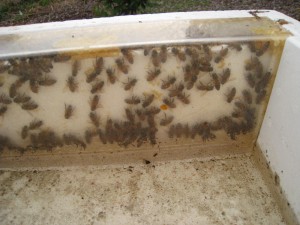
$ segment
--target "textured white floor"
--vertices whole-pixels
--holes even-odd
[[[8,171],[0,171],[0,218],[1,224],[119,224],[200,224],[206,225],[211,224],[240,224],[267,225],[285,224],[276,204],[251,157],[245,156],[240,156],[235,158],[203,161],[197,160],[162,162],[109,167],[91,167],[54,170]]]

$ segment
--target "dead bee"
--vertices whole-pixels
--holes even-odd
[[[229,47],[236,50],[237,51],[241,51],[242,49],[241,44],[237,43],[231,43],[230,42]]]
[[[0,103],[7,104],[11,104],[12,102],[12,101],[7,95],[3,93],[3,94],[0,95]]]
[[[246,80],[248,84],[251,88],[254,88],[255,86],[255,82],[256,84],[254,76],[250,73],[246,75]]]
[[[78,72],[80,68],[80,62],[77,60],[75,60],[72,65],[72,76],[77,76]]]
[[[23,103],[21,107],[23,108],[21,109],[28,110],[33,110],[39,107],[38,106],[34,101],[29,101],[24,103]]]
[[[256,99],[256,104],[260,104],[262,102],[266,95],[266,91],[264,90],[262,90],[257,94]]]
[[[164,44],[161,48],[159,55],[159,57],[162,63],[165,63],[167,60],[167,48]]]
[[[148,56],[151,50],[151,47],[148,46],[144,48],[144,56]]]
[[[197,89],[198,89],[202,91],[212,91],[214,88],[214,86],[210,85],[205,85],[200,81],[198,85],[197,84]]]
[[[244,100],[247,104],[252,104],[252,96],[249,90],[243,90],[242,92]]]
[[[75,92],[78,88],[78,83],[75,79],[75,77],[71,76],[69,76],[67,80],[67,85],[69,88],[71,92]]]
[[[190,102],[189,97],[188,99],[189,95],[186,95],[183,91],[181,94],[180,92],[177,96],[177,97],[181,102],[185,104],[189,104]]]
[[[125,110],[127,119],[131,122],[134,122],[135,117],[133,113],[132,113],[130,109],[126,108]]]
[[[163,126],[167,126],[168,125],[173,121],[174,117],[172,116],[167,117],[165,114],[165,118],[160,121],[160,125]]]
[[[268,42],[264,42],[261,47],[262,48],[259,48],[256,52],[256,56],[258,56],[258,57],[263,55],[268,49],[270,45],[270,41],[266,41]]]
[[[96,79],[96,78],[99,74],[94,70],[86,72],[86,82],[89,83],[90,83]]]
[[[227,96],[227,102],[230,103],[231,103],[234,98],[236,94],[236,89],[234,86],[230,91]]]
[[[69,119],[73,114],[75,108],[73,107],[75,106],[65,104],[65,110],[64,115],[65,119]]]
[[[70,60],[71,56],[70,55],[62,54],[57,54],[59,55],[55,55],[53,58],[53,61],[56,62],[65,62],[69,60]]]
[[[18,93],[14,99],[14,102],[17,103],[23,103],[27,102],[32,98],[29,96],[25,95],[25,93],[21,94]]]
[[[138,109],[135,111],[140,120],[143,121],[146,119],[146,115],[143,110]]]
[[[43,121],[41,120],[35,120],[37,119],[33,120],[34,121],[30,122],[28,129],[31,130],[37,129],[41,127],[43,125]]]
[[[147,96],[143,102],[142,105],[144,108],[150,105],[153,101],[155,96],[153,95],[155,94],[150,94],[152,95]]]
[[[173,47],[172,50],[171,50],[174,55],[177,56],[180,61],[185,61],[186,59],[185,53],[181,51],[177,48]]]
[[[121,51],[127,61],[131,64],[135,63],[134,62],[134,58],[131,50],[127,49],[121,49]]]
[[[92,86],[91,91],[92,94],[94,94],[99,91],[101,91],[104,85],[104,81],[99,81],[95,82]]]
[[[37,93],[38,93],[39,89],[39,84],[37,80],[32,80],[34,79],[30,80],[30,88],[32,92]]]
[[[179,95],[183,90],[184,89],[184,85],[181,83],[177,85],[175,87],[169,91],[169,97],[175,97]]]
[[[130,97],[132,98],[125,99],[125,101],[128,105],[129,104],[135,105],[140,103],[140,101],[139,97],[135,96]]]
[[[115,61],[119,70],[123,72],[124,74],[128,74],[128,72],[129,66],[125,64],[124,59],[118,58],[120,59],[116,59],[116,61]]]
[[[2,116],[7,110],[8,109],[6,105],[1,105],[0,108],[0,116]]]
[[[130,88],[134,87],[137,81],[137,79],[133,78],[128,78],[128,82],[126,84],[125,82],[124,90],[127,90],[125,91],[132,89]]]
[[[97,75],[98,75],[102,72],[104,64],[104,61],[102,57],[98,57],[100,58],[96,58],[96,61],[94,66],[94,70]]]
[[[160,59],[159,55],[157,51],[158,50],[153,50],[151,54],[151,59],[152,63],[155,67],[159,67],[161,62]]]
[[[115,71],[114,69],[110,68],[109,67],[106,71],[108,78],[111,84],[114,84],[116,80]]]
[[[89,116],[91,121],[92,121],[93,124],[97,127],[99,127],[100,123],[100,118],[97,114],[96,112],[90,112]]]
[[[221,76],[220,77],[220,82],[222,85],[226,83],[228,80],[231,74],[231,70],[228,68],[226,68],[223,72]]]
[[[98,95],[94,95],[90,100],[90,105],[91,111],[93,111],[97,109],[98,107],[99,102],[100,98]]]
[[[170,86],[176,82],[176,78],[174,77],[168,77],[166,81],[162,80],[162,84],[161,87],[162,89],[166,89],[170,87]]]
[[[154,70],[150,70],[146,73],[148,73],[147,77],[147,81],[152,81],[161,73],[160,69],[156,69],[156,67]]]
[[[48,76],[44,76],[41,80],[39,80],[38,84],[42,86],[50,86],[56,83],[56,80]]]
[[[214,63],[219,63],[228,53],[228,48],[222,48],[217,56],[216,56],[214,61],[216,62]]]
[[[216,73],[212,73],[211,75],[214,83],[214,85],[216,89],[216,90],[220,90],[220,82],[217,74]]]
[[[163,100],[164,104],[171,108],[176,108],[176,104],[174,102],[174,98],[164,98]]]
[[[23,139],[24,139],[28,137],[28,130],[29,132],[28,126],[24,125],[26,126],[23,126],[21,133],[22,140]]]

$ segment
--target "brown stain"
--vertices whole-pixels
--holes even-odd
[[[120,48],[105,48],[101,49],[97,49],[85,50],[66,52],[62,52],[58,54],[63,55],[71,55],[73,59],[77,60],[89,58],[102,57],[114,57],[119,56],[120,52]]]

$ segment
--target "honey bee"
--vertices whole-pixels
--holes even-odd
[[[190,80],[193,75],[192,71],[192,67],[188,64],[184,67],[183,66],[184,76],[184,81],[186,81],[186,82]]]
[[[25,93],[21,94],[18,93],[14,99],[14,102],[17,103],[23,103],[28,102],[31,98],[31,97],[26,95]]]
[[[134,58],[131,50],[127,49],[121,49],[121,51],[127,61],[131,64],[135,63],[134,62]]]
[[[250,73],[246,75],[246,80],[248,84],[251,88],[254,88],[256,83],[255,80],[254,76]]]
[[[198,77],[195,75],[193,75],[190,80],[190,82],[189,80],[186,86],[187,90],[188,90],[192,89],[194,85],[197,80]]]
[[[153,115],[157,114],[161,111],[160,108],[153,106],[151,107],[150,107],[147,109],[145,113],[148,115]]]
[[[177,138],[181,138],[182,135],[183,127],[181,123],[177,123],[179,124],[176,124],[174,131],[174,135],[175,134]]]
[[[213,67],[209,64],[207,65],[202,65],[198,67],[199,70],[205,72],[209,72],[213,71]]]
[[[93,124],[97,127],[99,127],[100,123],[100,118],[97,114],[96,112],[90,112],[89,116],[91,121],[92,121]]]
[[[32,80],[34,79],[30,80],[30,88],[32,92],[37,93],[38,93],[39,89],[39,84],[37,80]]]
[[[262,90],[257,94],[256,99],[256,104],[260,104],[264,99],[266,95],[266,91],[264,90]]]
[[[96,94],[94,93],[101,91],[104,85],[104,81],[99,81],[95,82],[92,86],[91,91],[92,94]]]
[[[79,138],[72,134],[64,134],[63,137],[64,143],[67,145],[73,145],[73,144],[77,146],[77,147],[80,146],[84,148],[84,149],[86,148],[86,144],[81,140]]]
[[[256,49],[255,44],[254,42],[248,42],[247,45],[249,49],[252,53],[256,53]]]
[[[152,95],[147,96],[143,102],[142,105],[144,108],[150,105],[153,101],[155,96],[153,95],[155,94],[150,94]]]
[[[229,47],[236,50],[237,51],[241,51],[242,49],[241,44],[239,43],[231,43],[230,42]]]
[[[150,70],[146,73],[148,73],[147,77],[147,81],[152,81],[161,73],[160,69],[156,69],[156,67],[154,70]]]
[[[169,129],[168,134],[169,138],[173,138],[175,134],[175,125],[171,125]]]
[[[257,57],[252,57],[250,60],[246,61],[245,66],[245,70],[250,71],[248,70],[252,70],[254,69],[260,65],[261,65],[261,63]]]
[[[209,140],[212,140],[216,138],[216,135],[211,132],[211,125],[207,122],[205,122],[200,125],[201,126],[200,133],[203,141],[205,142]]]
[[[137,109],[136,112],[137,115],[141,121],[144,121],[146,118],[146,114],[143,110]]]
[[[54,56],[53,59],[54,62],[65,62],[71,59],[71,56],[70,55],[62,54],[58,54]]]
[[[126,84],[125,82],[124,90],[127,90],[125,91],[132,89],[130,88],[134,87],[137,81],[137,79],[133,78],[128,78],[128,82]]]
[[[75,79],[75,77],[71,76],[69,76],[67,80],[67,85],[69,88],[71,92],[75,92],[78,88],[78,83]]]
[[[93,111],[97,109],[99,104],[100,97],[98,95],[94,95],[90,100],[90,105],[91,111]]]
[[[227,96],[227,102],[230,103],[231,103],[234,98],[236,94],[236,89],[234,86],[230,91]]]
[[[165,118],[160,121],[160,125],[163,126],[167,126],[168,125],[173,121],[174,117],[172,116],[167,117],[165,114]]]
[[[100,140],[103,144],[107,144],[107,139],[105,133],[103,132],[99,129],[98,131],[98,135]]]
[[[185,104],[189,104],[190,102],[189,97],[188,99],[189,95],[186,95],[183,91],[181,94],[180,92],[177,96],[177,97],[181,102]]]
[[[3,63],[5,62],[0,61],[0,74],[5,72],[6,71],[10,68],[10,65]]]
[[[176,108],[176,104],[174,102],[174,98],[164,98],[163,100],[164,104],[165,104],[170,108]]]
[[[217,74],[216,73],[212,73],[211,75],[214,83],[214,85],[216,89],[216,90],[220,90],[220,82]]]
[[[39,128],[43,125],[43,121],[41,120],[35,120],[37,119],[33,120],[34,121],[30,122],[28,129],[30,130],[34,130]]]
[[[90,144],[92,142],[92,138],[98,134],[98,133],[92,130],[89,129],[85,131],[85,137],[86,143]]]
[[[246,106],[244,103],[240,102],[235,102],[235,106],[242,110],[243,111],[245,111],[247,107]]]
[[[38,84],[42,86],[50,86],[56,83],[56,80],[48,76],[44,76],[44,78],[43,78],[40,80],[39,80]]]
[[[147,46],[149,47],[145,47],[144,50],[144,56],[148,56],[151,50],[151,47]]]
[[[65,110],[64,115],[65,119],[69,119],[73,114],[75,108],[73,107],[75,106],[65,104]]]
[[[89,83],[90,83],[96,79],[96,78],[99,74],[94,70],[92,71],[90,71],[86,72],[86,82]]]
[[[94,66],[94,70],[97,75],[98,75],[102,72],[104,64],[104,61],[102,57],[98,57],[100,58],[96,58],[96,61]]]
[[[133,113],[132,113],[130,109],[126,108],[125,110],[127,119],[131,122],[133,123],[135,119],[135,117]]]
[[[75,60],[72,65],[72,76],[77,76],[78,72],[80,68],[80,62],[77,60]]]
[[[170,87],[170,86],[176,82],[176,78],[174,77],[168,77],[166,81],[162,80],[162,84],[161,87],[162,89],[166,89]]]
[[[7,110],[8,109],[6,105],[1,105],[0,108],[0,116],[4,115],[4,114]]]
[[[242,92],[244,100],[247,104],[252,104],[252,96],[249,90],[243,90]]]
[[[117,60],[115,61],[119,70],[123,72],[124,74],[128,74],[128,72],[129,66],[125,64],[124,59],[120,58],[117,58],[119,59],[115,59]]]
[[[181,51],[177,48],[173,47],[172,50],[171,50],[175,57],[176,55],[180,61],[185,61],[186,59],[185,53]]]
[[[216,56],[214,61],[216,62],[214,63],[219,63],[228,53],[228,48],[222,48],[217,56]]]
[[[156,125],[155,120],[153,114],[149,114],[147,118],[148,125],[151,127],[155,127]]]
[[[10,104],[12,103],[12,101],[7,95],[3,93],[3,94],[0,95],[0,103],[7,104],[5,105]]]
[[[200,81],[198,85],[197,84],[197,89],[198,89],[202,91],[212,91],[214,88],[214,86],[210,85],[205,85]]]
[[[258,93],[263,89],[266,88],[269,82],[271,77],[271,73],[269,72],[267,72],[262,78],[255,86],[255,92]]]
[[[26,126],[23,126],[21,133],[22,140],[23,139],[24,139],[28,137],[28,133],[29,131],[28,126],[24,125]]]
[[[183,128],[183,130],[182,130],[186,138],[189,138],[190,136],[190,132],[191,134],[189,126],[187,123]]]
[[[161,48],[159,55],[159,57],[162,63],[165,63],[167,60],[167,48],[164,44]]]
[[[185,49],[185,54],[192,57],[193,53],[193,50],[191,48],[187,47]]]
[[[108,78],[111,84],[114,84],[116,80],[115,71],[114,69],[110,68],[109,67],[106,71]]]
[[[256,50],[256,56],[258,56],[258,57],[263,55],[268,49],[270,45],[270,41],[266,41],[268,42],[264,42],[261,47],[260,49]]]
[[[169,97],[175,97],[179,95],[183,90],[184,89],[184,85],[181,83],[177,85],[175,87],[169,91]]]
[[[226,68],[223,72],[221,76],[220,77],[220,82],[222,85],[226,83],[228,80],[231,74],[231,70],[228,68]]]
[[[33,110],[37,108],[38,108],[38,106],[35,102],[31,100],[31,101],[26,102],[22,104],[21,108],[25,110]]]
[[[139,97],[135,96],[133,96],[130,98],[125,99],[125,101],[128,105],[129,104],[135,105],[140,103],[140,101]]]
[[[161,62],[160,59],[159,55],[157,51],[158,50],[153,50],[151,54],[151,57],[152,63],[155,67],[159,67]]]

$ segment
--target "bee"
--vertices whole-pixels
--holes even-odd
[[[190,82],[189,80],[186,86],[187,90],[188,90],[192,89],[194,85],[197,80],[198,76],[197,78],[197,75],[193,75],[191,78]]]
[[[153,101],[155,96],[153,95],[155,94],[150,94],[152,95],[147,96],[143,102],[142,105],[144,108],[150,105]]]
[[[169,129],[168,134],[169,138],[173,138],[175,134],[175,125],[171,125]]]
[[[23,103],[28,102],[31,98],[31,97],[26,95],[25,93],[21,94],[17,93],[16,97],[14,98],[14,102],[17,103]]]
[[[90,83],[96,79],[96,78],[99,74],[94,70],[86,72],[86,82],[89,83]]]
[[[199,70],[205,72],[209,72],[213,71],[213,67],[209,64],[205,65],[202,65],[198,67]]]
[[[91,121],[92,121],[93,124],[97,127],[99,127],[100,123],[100,118],[97,114],[96,112],[90,112],[89,116]]]
[[[228,68],[226,68],[223,72],[221,76],[220,77],[220,82],[222,85],[226,83],[228,80],[231,74],[231,70]]]
[[[155,67],[159,67],[161,62],[160,59],[159,55],[157,51],[158,50],[153,50],[151,54],[151,57],[152,63]]]
[[[189,138],[190,136],[190,132],[191,134],[189,126],[187,123],[183,128],[183,130],[182,130],[186,138]]]
[[[140,120],[143,121],[146,119],[146,115],[144,111],[139,109],[138,109],[135,111]]]
[[[256,104],[260,104],[262,102],[266,95],[266,91],[264,90],[262,90],[257,94],[256,99]]]
[[[148,115],[153,115],[157,114],[161,111],[160,108],[153,106],[149,108],[148,107],[148,111],[147,109],[145,113]]]
[[[249,49],[252,53],[256,53],[256,49],[255,44],[254,42],[248,42],[247,45]]]
[[[97,132],[96,132],[92,130],[89,129],[85,131],[85,139],[86,143],[90,144],[92,142],[92,138],[97,135]]]
[[[108,78],[111,84],[114,84],[116,80],[115,71],[114,69],[110,68],[109,67],[106,71]]]
[[[132,89],[130,88],[134,87],[137,81],[137,79],[133,78],[128,78],[128,82],[126,84],[125,82],[124,90],[127,90],[125,91]]]
[[[254,88],[256,83],[255,80],[254,76],[250,73],[246,75],[246,80],[248,84],[251,88]]]
[[[133,96],[130,98],[125,99],[125,101],[128,105],[129,104],[135,105],[140,103],[140,101],[139,97],[135,96]]]
[[[200,131],[202,138],[203,141],[205,142],[209,140],[212,140],[216,138],[216,135],[211,132],[211,125],[207,122],[205,122],[200,125],[201,127]]]
[[[234,98],[236,94],[236,89],[234,86],[230,91],[227,96],[227,102],[230,103],[231,103]]]
[[[185,49],[185,54],[192,57],[193,53],[193,50],[191,48],[187,47]]]
[[[53,59],[54,62],[65,62],[71,59],[71,56],[70,55],[62,54],[58,54],[54,56]]]
[[[181,82],[180,84],[175,86],[174,88],[169,91],[169,97],[175,97],[179,95],[183,90],[184,88],[184,86]]]
[[[4,115],[4,114],[7,110],[8,109],[6,105],[1,105],[0,108],[0,116]]]
[[[149,114],[147,118],[148,125],[151,127],[155,127],[156,125],[155,120],[153,114]]]
[[[185,104],[189,104],[190,102],[189,97],[188,99],[189,95],[186,95],[183,91],[181,94],[180,92],[177,96],[177,97],[181,102]]]
[[[176,108],[176,104],[174,102],[174,98],[164,98],[163,100],[164,104],[171,108]]]
[[[269,82],[271,77],[271,73],[269,72],[267,72],[262,78],[255,86],[255,89],[256,93],[259,93],[262,89],[266,88]]]
[[[237,51],[241,51],[242,49],[241,44],[239,43],[231,43],[230,42],[229,47],[236,50]]]
[[[242,92],[244,100],[247,104],[252,104],[252,96],[249,90],[243,90]]]
[[[3,94],[0,95],[0,103],[7,104],[11,104],[12,102],[12,101],[7,95],[3,93]]]
[[[38,108],[38,106],[35,102],[31,100],[31,101],[26,102],[22,104],[21,108],[25,110],[33,110],[37,108]]]
[[[175,126],[174,133],[178,139],[179,138],[182,136],[183,127],[181,123],[179,123]]]
[[[174,117],[172,116],[167,117],[165,114],[165,118],[160,121],[160,125],[163,126],[167,126],[168,125],[173,121]]]
[[[99,102],[100,98],[98,95],[94,95],[90,100],[90,105],[91,111],[93,111],[97,109],[98,107]]]
[[[42,86],[50,86],[56,83],[56,80],[52,78],[48,77],[50,76],[45,76],[43,79],[39,80],[38,84]]]
[[[64,143],[67,145],[71,145],[75,144],[77,147],[80,146],[84,148],[84,149],[86,148],[86,144],[81,140],[79,138],[72,134],[64,134],[63,137]]]
[[[99,81],[95,82],[92,86],[91,91],[92,94],[94,94],[99,91],[101,91],[104,85],[104,81]]]
[[[100,140],[103,144],[107,144],[107,139],[105,133],[103,132],[99,129],[98,131],[98,135]]]
[[[144,50],[144,56],[148,56],[151,50],[151,47],[147,46],[149,47],[145,47]]]
[[[73,114],[75,108],[73,107],[75,106],[65,104],[65,110],[64,115],[65,119],[69,119]]]
[[[214,88],[214,86],[210,85],[205,85],[200,81],[198,85],[197,84],[197,89],[198,89],[202,91],[212,91]]]
[[[235,102],[235,106],[240,109],[240,110],[245,111],[247,107],[246,106],[244,103],[240,102]]]
[[[125,110],[126,116],[129,121],[133,123],[135,118],[134,114],[132,113],[130,109],[126,108]]]
[[[28,137],[28,133],[29,131],[28,126],[24,125],[26,126],[23,126],[21,133],[22,140],[23,139],[24,139]]]
[[[214,63],[219,63],[228,53],[228,48],[222,48],[217,56],[216,56],[214,61],[216,62]]]
[[[135,63],[134,62],[134,58],[131,50],[127,49],[121,49],[121,51],[127,61],[131,64]]]
[[[0,61],[0,74],[5,72],[6,71],[10,68],[10,65],[6,64],[3,63],[5,62]]]
[[[184,67],[183,66],[184,76],[184,81],[186,81],[186,82],[190,80],[193,75],[192,71],[192,67],[188,64]]]
[[[249,71],[254,69],[260,65],[261,65],[261,63],[257,57],[252,58],[254,57],[252,57],[250,60],[246,61],[245,66],[245,70]]]
[[[165,63],[167,60],[167,48],[164,44],[161,48],[159,55],[159,57],[162,63]]]
[[[261,47],[261,48],[256,51],[256,56],[258,56],[258,57],[263,55],[268,49],[270,45],[270,41],[266,41],[268,42],[264,42]]]
[[[124,59],[120,58],[117,58],[119,59],[115,59],[117,60],[115,61],[119,70],[123,72],[124,74],[128,74],[128,72],[129,66],[125,64]]]
[[[39,89],[39,82],[36,80],[31,79],[30,82],[30,88],[32,92],[37,93],[38,93]]]
[[[215,88],[218,90],[220,90],[220,82],[217,74],[216,73],[212,73],[211,75],[214,83]]]
[[[241,111],[237,110],[236,110],[234,111],[233,111],[231,115],[232,115],[232,117],[236,118],[240,118],[241,117],[243,113]]]
[[[75,60],[72,65],[72,76],[75,76],[73,77],[77,76],[78,72],[80,68],[80,62],[77,60]]]
[[[28,129],[30,130],[34,130],[39,128],[43,125],[43,121],[41,120],[35,120],[37,119],[33,120],[34,121],[30,122]]]
[[[78,88],[78,83],[75,78],[76,77],[70,76],[69,76],[67,80],[67,85],[69,88],[71,92],[75,92]]]
[[[185,61],[186,59],[185,53],[174,47],[173,46],[172,50],[171,50],[175,57],[176,55],[180,61]]]
[[[97,75],[98,75],[102,72],[104,64],[104,61],[102,57],[98,57],[100,58],[96,58],[96,61],[94,66],[94,70]]]
[[[176,82],[176,78],[174,77],[168,77],[166,81],[162,80],[162,84],[161,87],[162,89],[166,89],[170,87],[170,86]]]
[[[152,81],[161,73],[160,69],[156,69],[156,67],[154,70],[150,70],[146,73],[148,73],[147,77],[147,81]]]

